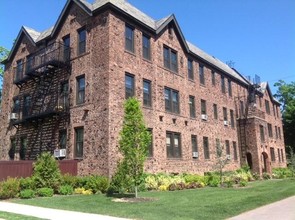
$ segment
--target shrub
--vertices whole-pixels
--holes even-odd
[[[229,177],[225,177],[224,183],[226,187],[230,188],[233,187],[234,182],[232,176],[227,176]]]
[[[74,190],[75,195],[76,194],[82,194],[83,191],[85,191],[85,188],[81,187],[77,188]]]
[[[173,183],[169,185],[168,189],[169,191],[173,191],[177,190],[177,185],[174,183]]]
[[[6,199],[13,198],[17,197],[20,189],[20,184],[18,179],[14,178],[8,178],[6,181],[0,182],[0,199]]]
[[[161,185],[157,188],[161,191],[167,191],[169,187],[169,184],[168,186],[166,185]]]
[[[220,184],[220,176],[217,175],[213,173],[207,173],[206,175],[207,177],[208,185],[212,187],[218,187]]]
[[[109,186],[109,182],[107,178],[106,177],[98,176],[90,176],[86,178],[85,189],[88,190],[88,189],[92,191],[94,193],[100,192],[105,193],[107,190]]]
[[[254,172],[253,174],[252,172],[252,175],[255,180],[259,180],[260,179],[260,175],[258,173]]]
[[[35,188],[35,183],[33,179],[29,177],[25,178],[21,178],[20,181],[20,190],[24,190],[29,189],[34,190]]]
[[[266,180],[271,179],[271,175],[268,173],[264,172],[262,175],[264,180],[265,179]]]
[[[58,191],[61,178],[61,176],[59,168],[58,163],[52,155],[48,152],[44,153],[42,153],[34,164],[34,168],[33,175],[32,177],[35,183],[37,188],[51,188],[55,190],[56,192]]]
[[[27,199],[34,198],[35,196],[35,191],[31,189],[27,189],[20,191],[20,194],[19,195],[21,199]]]
[[[185,174],[187,175],[184,175],[185,182],[188,183],[193,183],[191,182],[200,183],[202,182],[205,183],[205,177],[200,175],[189,174]]]
[[[292,172],[289,168],[273,168],[272,170],[273,174],[273,178],[281,179],[286,178],[292,177],[293,173]]]
[[[246,181],[240,181],[239,185],[240,187],[244,187],[249,183]]]
[[[38,196],[43,197],[52,197],[54,193],[54,190],[53,189],[44,187],[45,188],[41,188],[37,190],[37,192]]]
[[[80,187],[79,177],[70,175],[71,174],[66,174],[62,176],[61,179],[61,185],[69,185],[73,187],[74,188]]]
[[[59,194],[64,195],[72,195],[74,191],[73,187],[70,185],[64,185],[62,186],[61,186],[59,190]]]
[[[149,190],[157,190],[158,188],[158,183],[157,179],[155,175],[148,175],[145,180],[145,187]]]
[[[93,193],[91,189],[86,190],[82,191],[82,194],[85,195],[92,195]]]

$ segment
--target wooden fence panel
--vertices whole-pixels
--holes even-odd
[[[33,166],[33,162],[35,161],[0,161],[0,181],[6,180],[9,177],[18,177],[16,178],[25,177],[23,178],[32,176]],[[75,160],[62,160],[57,162],[59,162],[59,167],[61,171],[62,175],[67,173],[71,175],[77,175],[77,161]]]

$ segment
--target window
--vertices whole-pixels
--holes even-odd
[[[216,82],[215,77],[215,73],[212,69],[211,74],[211,81],[213,86],[215,86]]]
[[[231,126],[233,129],[235,126],[234,113],[234,111],[232,110],[230,110],[230,114]]]
[[[180,135],[179,133],[171,132],[166,132],[166,138],[167,156],[169,158],[181,158],[181,144]]]
[[[24,97],[24,102],[23,115],[24,117],[29,116],[31,107],[31,96],[28,95]]]
[[[276,118],[276,111],[274,103],[273,106],[273,114]]]
[[[21,137],[20,142],[20,148],[19,152],[20,160],[24,160],[26,159],[27,143],[27,137]]]
[[[225,141],[226,149],[226,154],[227,156],[230,155],[230,145],[229,140],[227,140]]]
[[[203,142],[204,156],[205,159],[210,159],[209,144],[209,142],[208,137],[203,137]]]
[[[281,162],[281,160],[280,149],[277,149],[279,162]]]
[[[16,63],[17,67],[16,65],[16,73],[15,80],[17,81],[22,79],[23,77],[23,64],[22,60],[18,60]]]
[[[217,157],[221,157],[222,155],[222,149],[220,143],[220,139],[216,138],[216,153]]]
[[[127,25],[125,27],[125,49],[133,53],[134,53],[134,29],[131,27]]]
[[[63,40],[63,48],[64,46],[63,51],[64,61],[69,61],[70,59],[70,35],[68,35],[64,37]],[[85,50],[84,51],[85,53]]]
[[[151,139],[151,141],[148,147],[148,155],[146,156],[151,157],[153,157],[153,131],[150,127],[149,129],[146,130],[150,133]]]
[[[260,109],[262,106],[262,104],[261,97],[259,97],[259,103]]]
[[[274,148],[271,147],[270,149],[271,157],[271,161],[274,162],[275,162],[275,152]]]
[[[177,72],[178,70],[178,65],[177,52],[166,46],[164,46],[163,51],[164,63],[164,67],[171,70],[172,71]]]
[[[278,129],[278,135],[280,140],[282,138],[281,134],[281,130],[279,126]]]
[[[269,137],[273,137],[272,126],[269,122],[267,125],[268,127],[268,131]]]
[[[267,100],[265,100],[265,105],[266,113],[269,114],[270,114],[270,110],[269,101]]]
[[[195,97],[193,96],[189,96],[189,102],[190,116],[191,118],[195,118],[196,117],[195,110]]]
[[[198,150],[197,137],[196,135],[191,135],[191,141],[193,156],[193,158],[198,158],[198,155],[195,154],[198,154]]]
[[[276,125],[275,128],[276,139],[278,139],[278,129]]]
[[[234,155],[234,159],[235,161],[238,160],[237,147],[237,145],[235,141],[233,141],[233,145]]]
[[[190,80],[194,80],[193,64],[193,61],[190,59],[188,59],[187,63],[188,61],[188,77]]]
[[[67,81],[63,81],[65,82],[62,82],[60,86],[60,90],[59,105],[64,109],[68,109],[69,107],[69,82]]]
[[[34,57],[32,55],[28,55],[26,59],[26,73],[28,73],[32,70],[33,66]]]
[[[260,130],[260,136],[261,142],[265,142],[264,129],[265,128],[261,125],[259,126]]]
[[[149,80],[145,80],[144,78],[143,83],[143,105],[146,106],[151,107],[151,82]]]
[[[218,113],[217,104],[213,104],[214,120],[215,118],[217,121],[218,117]]]
[[[87,29],[83,28],[79,30],[78,33],[78,55],[82,54],[86,52],[86,30]]]
[[[206,101],[201,99],[201,114],[207,115],[205,114],[207,114],[206,107]]]
[[[282,162],[284,162],[284,158],[283,149],[281,149],[281,158]]]
[[[125,98],[127,99],[134,96],[135,94],[134,88],[135,88],[134,80],[134,76],[130,74],[126,73],[125,76]]]
[[[143,34],[142,39],[142,46],[143,58],[148,59],[146,60],[150,60],[151,58],[151,53],[150,49],[151,51],[150,42],[150,37],[147,36]]]
[[[84,75],[82,76],[77,77],[77,89],[76,104],[81,104],[85,103],[85,77]]]
[[[60,130],[59,133],[59,148],[62,149],[66,149],[67,141],[67,130],[63,129],[65,130]]]
[[[279,114],[279,107],[277,105],[276,109],[277,117],[279,118],[280,117]]]
[[[83,150],[84,134],[84,128],[82,127],[78,128],[75,128],[75,152],[74,150],[75,156],[76,158],[80,158],[83,157]]]
[[[227,108],[225,107],[223,107],[223,120],[226,121],[228,120],[227,115]]]
[[[165,110],[169,112],[178,113],[179,113],[179,98],[178,91],[172,90],[174,89],[166,88],[165,89]]]
[[[13,101],[13,107],[12,112],[15,113],[19,113],[20,109],[20,102],[19,98],[14,98]]]
[[[244,102],[242,101],[240,101],[240,118],[244,116]]]
[[[221,87],[222,93],[225,93],[225,80],[224,76],[221,76]]]
[[[205,81],[204,70],[204,66],[200,64],[199,65],[199,74],[200,84],[205,85]]]
[[[232,97],[232,91],[231,80],[228,79],[228,92],[230,97]]]

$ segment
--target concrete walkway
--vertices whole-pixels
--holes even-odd
[[[237,216],[231,218],[228,220],[295,220],[295,196],[286,199],[269,204],[241,214]]]
[[[25,205],[8,202],[0,202],[0,213],[1,211],[19,214],[28,216],[32,216],[37,217],[42,219],[59,220],[71,219],[72,220],[124,220],[124,218],[119,218],[101,215],[95,214],[84,213],[72,211],[59,210],[55,209],[37,207],[35,206]]]

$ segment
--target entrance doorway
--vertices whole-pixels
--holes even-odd
[[[248,152],[246,155],[248,165],[252,171],[253,167],[252,157],[251,153]]]

